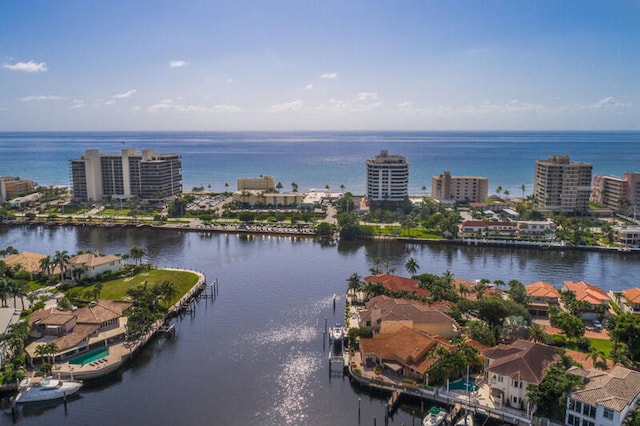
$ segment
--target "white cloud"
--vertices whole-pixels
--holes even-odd
[[[169,64],[169,67],[172,68],[181,68],[187,66],[189,63],[183,60],[171,60]]]
[[[73,105],[69,107],[72,109],[77,109],[86,107],[86,103],[83,101],[73,101]]]
[[[361,92],[356,95],[356,99],[359,101],[373,100],[377,100],[378,98],[378,94],[373,92]]]
[[[590,107],[597,109],[609,109],[623,107],[627,107],[631,106],[631,102],[621,102],[617,100],[612,96],[607,97],[602,99],[598,101]]]
[[[164,99],[159,102],[149,107],[148,110],[151,112],[164,111],[170,109],[172,106],[173,101],[170,99]]]
[[[122,99],[131,98],[137,91],[136,89],[132,89],[127,92],[119,94],[112,96],[113,99]]]
[[[111,100],[106,101],[105,100],[104,105],[113,105],[117,102],[113,99]]]
[[[49,95],[39,95],[37,96],[29,96],[21,98],[20,101],[24,102],[41,101],[48,101],[65,100],[69,98],[63,96]]]
[[[42,72],[46,72],[48,69],[46,63],[43,62],[39,63],[35,63],[33,60],[28,62],[18,62],[14,64],[5,64],[4,68],[15,71],[28,72],[33,73]]]
[[[325,73],[320,75],[320,78],[327,79],[336,79],[338,78],[338,74],[334,72],[332,73]]]
[[[295,111],[297,111],[301,110],[303,105],[301,100],[294,100],[296,101],[287,102],[273,105],[269,107],[269,111],[272,112]]]
[[[303,88],[307,91],[313,90],[313,84],[308,84]]]
[[[224,104],[220,104],[218,105],[214,105],[213,107],[213,111],[219,113],[235,113],[242,112],[243,110],[240,106],[234,105]]]
[[[183,104],[170,99],[164,99],[146,109],[150,112],[171,111],[190,113],[215,113],[219,114],[230,113],[237,113],[243,111],[242,107],[236,105],[226,104],[220,104],[212,106],[205,106],[189,104]],[[181,98],[177,98],[178,101]]]

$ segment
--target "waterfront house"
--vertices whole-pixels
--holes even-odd
[[[366,369],[380,366],[386,371],[398,376],[410,378],[419,382],[424,381],[428,370],[438,359],[428,355],[438,346],[443,346],[450,350],[453,346],[445,339],[440,336],[434,336],[407,327],[403,327],[393,334],[377,334],[370,338],[361,338],[360,343],[361,358]]]
[[[517,229],[517,222],[499,222],[487,221],[471,220],[462,222],[459,228],[459,234],[464,238],[478,238],[497,237],[502,238],[515,236]]]
[[[30,252],[23,252],[16,254],[12,254],[1,259],[0,260],[4,262],[6,266],[11,267],[18,265],[23,269],[33,274],[39,273],[41,269],[40,261],[47,256],[43,254],[34,253]]]
[[[125,339],[126,319],[123,314],[132,306],[131,302],[107,300],[98,300],[85,307],[72,311],[62,311],[55,308],[41,309],[33,313],[29,320],[30,335],[38,339],[26,347],[27,359],[33,364],[34,359],[41,357],[36,353],[37,347],[43,344],[55,343],[58,349],[57,353],[53,355],[54,361],[63,361],[77,354],[98,347],[107,346]]]
[[[566,402],[567,406],[565,424],[574,426],[621,425],[627,415],[633,408],[640,398],[640,373],[617,365],[609,372],[593,369],[587,370],[577,367],[573,367],[568,370],[569,373],[582,377],[584,386],[569,393]]]
[[[603,290],[598,287],[583,281],[573,282],[575,281],[563,281],[563,291],[572,291],[575,295],[577,301],[580,302],[579,312],[582,318],[588,320],[598,319],[599,316],[604,316],[608,315],[609,303],[611,299]]]
[[[403,326],[432,335],[438,335],[448,339],[457,336],[459,332],[459,327],[456,321],[445,313],[417,301],[393,298],[381,295],[369,300],[366,304],[366,308],[360,312],[360,327],[370,327],[374,333],[387,334],[396,334]]]
[[[547,318],[549,307],[554,305],[559,306],[560,302],[560,291],[548,283],[540,281],[531,284],[525,287],[530,298],[528,309],[531,316],[538,317],[542,317]]]
[[[382,284],[388,291],[395,293],[406,292],[415,296],[424,298],[428,296],[428,290],[419,287],[419,281],[414,279],[388,274],[376,274],[378,275],[364,277],[365,284],[366,283]]]
[[[610,291],[609,294],[612,300],[616,300],[615,301],[620,309],[625,312],[637,314],[640,314],[640,288],[636,287],[637,288],[628,289],[620,291]]]
[[[517,236],[526,239],[549,240],[555,239],[556,235],[556,226],[554,222],[550,221],[517,221]]]
[[[613,231],[614,241],[618,244],[622,246],[629,247],[636,247],[640,246],[640,226],[635,225],[633,226],[617,226],[613,227]]]
[[[78,279],[91,279],[106,272],[114,272],[118,271],[124,267],[123,260],[120,256],[112,255],[99,255],[91,253],[85,253],[73,257],[69,259],[69,268],[72,275]]]
[[[500,344],[484,351],[485,363],[485,378],[490,386],[492,399],[501,406],[505,404],[516,409],[528,408],[527,389],[528,384],[536,385],[540,384],[548,368],[558,359],[557,348],[542,344],[519,339],[510,345]]]

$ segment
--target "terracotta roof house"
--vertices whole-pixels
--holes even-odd
[[[557,348],[550,346],[520,339],[509,345],[500,344],[484,351],[485,361],[485,377],[491,389],[491,396],[501,404],[506,404],[517,409],[523,409],[527,403],[527,388],[528,384],[539,385],[549,367],[558,359]]]
[[[74,276],[79,279],[88,278],[94,278],[98,275],[108,271],[115,272],[123,268],[123,261],[121,257],[113,255],[106,255],[102,256],[91,253],[85,253],[73,257],[69,259],[69,268]]]
[[[30,334],[39,339],[29,344],[26,350],[30,362],[39,357],[36,353],[37,346],[47,343],[55,343],[58,348],[58,353],[53,357],[57,361],[63,361],[77,354],[99,346],[104,346],[124,339],[126,319],[123,315],[132,305],[130,302],[106,300],[99,300],[87,306],[74,311],[62,311],[55,308],[43,309],[34,312],[29,320]]]
[[[640,314],[640,288],[635,288],[619,291],[611,291],[609,294],[612,299],[615,300],[619,307],[624,311],[629,313]]]
[[[5,257],[0,260],[4,262],[7,266],[11,267],[16,265],[20,265],[25,270],[33,274],[40,272],[40,260],[47,256],[43,254],[34,253],[30,252],[21,252],[23,253],[13,254]]]
[[[381,284],[391,292],[397,292],[406,291],[418,297],[424,297],[428,296],[428,291],[419,287],[418,285],[419,281],[414,279],[388,274],[380,274],[372,276],[368,276],[364,278],[364,282],[376,283]]]
[[[447,314],[417,301],[393,298],[382,295],[370,299],[365,305],[365,309],[360,312],[360,326],[371,327],[374,333],[387,334],[394,334],[403,327],[407,327],[433,335],[438,335],[448,339],[458,335],[459,326],[456,321]]]
[[[492,237],[510,237],[515,235],[517,228],[517,222],[499,222],[485,221],[471,220],[462,222],[459,226],[459,234],[463,237],[475,237],[479,238]]]
[[[432,336],[426,333],[414,330],[408,327],[403,327],[395,333],[388,335],[377,334],[372,338],[361,338],[360,343],[360,351],[364,365],[370,368],[378,364],[384,369],[400,376],[413,378],[417,381],[424,381],[427,370],[438,360],[427,355],[436,347],[442,345],[449,349],[453,346],[445,339],[439,336]]]
[[[530,297],[530,302],[528,308],[530,314],[535,317],[548,317],[548,311],[550,306],[560,304],[560,291],[550,284],[545,282],[539,281],[526,286],[527,293]]]
[[[570,425],[621,425],[627,415],[633,408],[640,398],[640,373],[617,365],[609,372],[594,369],[586,370],[573,366],[568,372],[583,377],[584,387],[570,392],[567,398],[567,406],[565,424]]]
[[[568,290],[574,293],[578,301],[586,302],[589,306],[581,308],[580,313],[583,319],[591,320],[596,319],[600,315],[606,315],[608,312],[609,303],[611,299],[602,289],[591,284],[581,281],[576,282],[572,281],[563,281],[563,290],[567,291]]]

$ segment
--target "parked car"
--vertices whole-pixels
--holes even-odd
[[[601,330],[603,329],[603,325],[602,322],[596,319],[597,320],[593,320],[593,324],[595,329],[597,330]]]

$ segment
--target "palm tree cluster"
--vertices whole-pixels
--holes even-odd
[[[149,282],[145,281],[139,286],[127,291],[128,296],[132,299],[133,307],[128,317],[127,330],[127,340],[135,340],[149,332],[154,322],[160,319],[177,293],[177,288],[173,282],[165,281],[160,284],[149,285]],[[164,306],[160,303],[161,299],[164,303]]]

